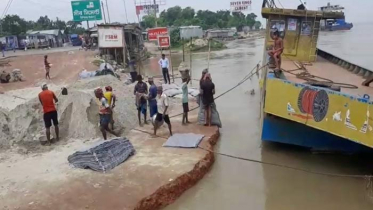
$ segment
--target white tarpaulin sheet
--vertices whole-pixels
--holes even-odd
[[[163,145],[163,147],[170,147],[189,148],[197,148],[204,136],[204,135],[189,133],[185,134],[175,134],[168,139]]]

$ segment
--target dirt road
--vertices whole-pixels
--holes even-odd
[[[14,69],[20,69],[26,81],[20,82],[13,82],[6,84],[0,84],[3,91],[7,91],[11,90],[37,86],[41,84],[45,80],[44,55],[48,54],[48,60],[52,65],[50,74],[51,78],[51,83],[58,85],[70,83],[76,80],[79,72],[81,72],[84,68],[90,71],[98,69],[91,63],[94,59],[96,53],[93,51],[80,51],[75,49],[74,51],[52,52],[54,51],[42,51],[46,54],[38,54],[22,55],[14,57],[9,58],[11,66],[7,66],[0,69],[5,71],[10,72]]]

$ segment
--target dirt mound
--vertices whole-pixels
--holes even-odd
[[[127,131],[135,126],[137,122],[136,117],[136,110],[134,104],[134,97],[131,93],[132,87],[122,85],[122,82],[111,76],[104,76],[80,81],[67,88],[69,89],[68,95],[64,96],[57,93],[59,100],[57,107],[59,117],[61,140],[66,141],[70,139],[87,139],[101,137],[98,126],[99,119],[98,112],[98,101],[94,96],[93,89],[97,87],[103,87],[110,84],[114,89],[114,93],[118,96],[117,106],[114,110],[115,114],[114,118],[115,122],[116,130]],[[37,98],[34,98],[22,104],[11,110],[0,109],[0,147],[8,147],[17,144],[29,145],[33,143],[38,144],[40,140],[46,140],[43,118],[42,108]]]

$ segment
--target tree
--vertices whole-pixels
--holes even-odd
[[[180,6],[177,6],[169,8],[165,14],[165,19],[168,25],[169,26],[173,26],[174,22],[181,17],[182,8]]]
[[[28,28],[27,29],[28,24],[25,20],[21,18],[17,15],[8,15],[1,21],[1,25],[2,29],[4,35],[18,35],[26,32]]]
[[[253,28],[253,26],[254,26],[256,22],[255,20],[257,16],[253,13],[251,13],[246,16],[246,21],[247,25],[251,28]]]
[[[175,47],[179,46],[180,42],[180,29],[178,28],[173,30],[172,30],[170,34],[171,44],[171,45]]]
[[[181,18],[186,20],[190,20],[194,18],[195,14],[195,10],[190,7],[187,7],[183,9],[181,13]]]
[[[254,27],[257,31],[258,30],[261,28],[262,24],[260,21],[255,21]]]
[[[151,15],[148,15],[143,17],[141,23],[140,21],[141,27],[142,27],[146,29],[147,28],[154,28],[155,26],[156,19],[155,16]]]

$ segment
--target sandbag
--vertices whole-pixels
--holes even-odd
[[[171,89],[180,89],[180,87],[175,84],[162,84],[163,91]]]
[[[84,79],[88,78],[93,77],[97,74],[96,73],[95,71],[91,72],[86,70],[83,70],[80,74],[79,72],[79,77],[80,79]]]
[[[217,110],[216,104],[214,103],[213,102],[211,109],[211,124],[214,125],[218,126],[220,129],[222,126],[222,122],[221,124],[220,116]],[[199,107],[198,120],[198,124],[203,125],[205,125],[206,124],[205,119],[205,109],[202,101],[202,97],[199,95],[198,94],[197,101],[200,106]]]
[[[169,97],[174,97],[176,95],[182,94],[182,90],[180,89],[170,89],[162,91]]]

